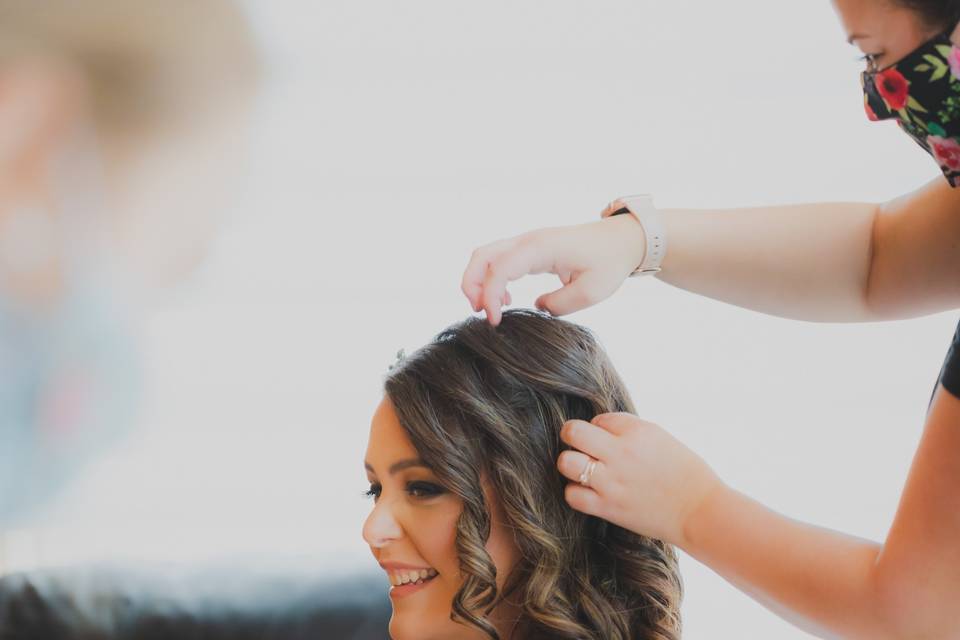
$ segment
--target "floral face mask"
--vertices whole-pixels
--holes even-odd
[[[861,74],[867,116],[872,120],[896,119],[900,127],[935,159],[952,187],[960,186],[960,48],[951,44],[952,29],[928,41],[894,64],[882,69],[869,68]]]

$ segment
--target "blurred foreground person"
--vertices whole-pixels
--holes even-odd
[[[157,2],[130,0],[0,0],[0,574],[3,570],[3,530],[29,523],[29,517],[103,447],[134,424],[138,382],[136,313],[150,294],[183,278],[200,261],[239,168],[244,127],[259,75],[254,39],[240,8],[225,0],[181,0]]]

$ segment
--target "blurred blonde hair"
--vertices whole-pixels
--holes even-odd
[[[91,110],[98,127],[108,133],[152,125],[169,118],[190,118],[201,111],[214,110],[250,95],[261,74],[256,43],[243,10],[231,0],[0,0],[0,66],[24,59],[40,59],[66,63],[80,72],[87,85]]]

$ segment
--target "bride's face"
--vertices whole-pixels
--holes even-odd
[[[384,397],[373,416],[365,463],[374,505],[363,527],[363,534],[375,558],[388,575],[393,612],[389,630],[393,640],[429,640],[483,638],[489,637],[477,629],[450,620],[453,598],[461,585],[460,565],[456,545],[456,525],[462,510],[462,500],[446,489],[433,472],[420,461],[418,453],[400,423],[389,397]],[[497,568],[497,585],[502,589],[504,580],[516,562],[518,551],[509,530],[505,526],[499,502],[486,490],[487,503],[491,506],[491,533],[485,546]],[[510,619],[516,615],[503,603],[493,612],[492,621],[504,639],[509,637]]]

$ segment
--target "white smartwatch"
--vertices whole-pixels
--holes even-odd
[[[667,245],[665,229],[659,213],[653,205],[652,197],[648,193],[617,198],[602,212],[601,217],[605,218],[613,215],[626,214],[632,214],[641,225],[645,233],[646,245],[644,255],[639,266],[630,273],[630,277],[655,274],[661,271],[661,264],[666,253]]]

